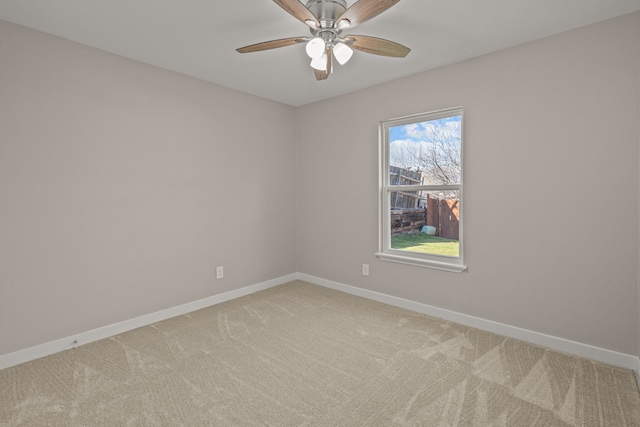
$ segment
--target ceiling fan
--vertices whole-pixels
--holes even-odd
[[[308,0],[306,6],[298,0],[273,0],[276,4],[309,27],[312,36],[291,37],[263,42],[236,49],[240,53],[255,52],[288,46],[301,43],[306,43],[306,51],[311,59],[311,66],[315,71],[316,80],[325,80],[333,70],[333,56],[343,66],[351,57],[354,49],[372,54],[393,57],[404,57],[411,51],[407,47],[385,39],[360,35],[348,35],[342,36],[342,32],[366,21],[385,11],[401,0],[358,0],[348,8],[345,0]]]

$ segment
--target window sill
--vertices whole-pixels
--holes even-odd
[[[394,262],[416,266],[441,270],[446,271],[459,273],[467,270],[467,266],[460,264],[450,263],[432,260],[397,255],[385,253],[376,253],[375,256],[384,261]]]

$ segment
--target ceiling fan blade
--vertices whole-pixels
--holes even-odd
[[[281,39],[268,41],[250,45],[236,49],[240,53],[245,53],[254,52],[272,49],[293,45],[299,43],[306,41],[306,37],[292,37]]]
[[[313,28],[319,28],[320,24],[317,19],[309,10],[305,5],[298,0],[274,0],[274,2],[297,19]],[[309,24],[308,21],[312,23],[313,24]]]
[[[314,70],[316,78],[318,81],[327,79],[328,75],[328,74],[326,71]]]
[[[385,11],[400,1],[401,0],[358,0],[341,15],[335,22],[339,22],[346,19],[350,22],[350,27],[353,27],[366,21],[376,16]]]
[[[344,36],[350,47],[368,53],[377,55],[402,58],[407,56],[411,49],[397,43],[384,39],[369,36],[353,35]],[[350,44],[350,40],[354,40],[354,42]]]

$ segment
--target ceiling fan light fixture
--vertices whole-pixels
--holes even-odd
[[[344,43],[340,42],[334,46],[333,51],[334,55],[339,63],[343,65],[347,63],[353,54],[353,50],[348,46]]]
[[[341,19],[337,24],[337,26],[336,26],[338,30],[343,30],[348,28],[351,26],[351,22],[347,19]]]
[[[327,65],[327,57],[326,53],[323,53],[322,55],[316,58],[313,58],[311,62],[311,67],[319,71],[326,71]]]
[[[319,28],[316,22],[312,20],[308,19],[304,21],[306,25],[313,29],[317,29]]]
[[[320,37],[313,37],[306,45],[306,52],[310,58],[314,59],[318,58],[325,53],[326,44],[324,40]]]

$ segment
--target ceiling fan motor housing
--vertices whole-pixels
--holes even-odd
[[[321,28],[331,28],[338,17],[339,17],[347,10],[347,5],[345,0],[309,0],[306,5],[309,10],[318,20]]]

